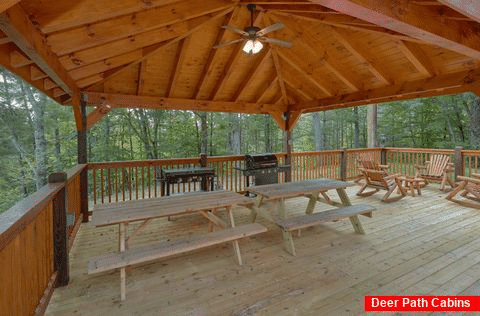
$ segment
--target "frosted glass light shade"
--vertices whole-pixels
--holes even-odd
[[[263,47],[263,45],[260,41],[256,40],[251,40],[250,38],[245,44],[243,48],[243,51],[249,54],[255,54],[259,52]]]

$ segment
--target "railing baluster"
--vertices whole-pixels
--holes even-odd
[[[93,169],[93,175],[92,173],[93,181],[93,202],[95,206],[97,203],[97,195],[96,191],[97,193],[96,176],[96,169]]]
[[[112,195],[111,188],[111,169],[109,169],[111,168],[107,169],[108,185],[108,200],[110,204],[111,202],[111,193]]]

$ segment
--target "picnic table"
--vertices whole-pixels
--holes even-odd
[[[119,252],[104,255],[92,258],[89,263],[88,273],[91,274],[120,268],[121,290],[121,299],[125,300],[125,267],[132,265],[202,248],[226,242],[232,242],[237,263],[241,266],[242,260],[238,243],[238,239],[261,233],[267,231],[266,227],[257,223],[235,226],[232,210],[233,206],[249,206],[253,203],[252,199],[233,192],[223,191],[207,191],[149,199],[127,201],[116,203],[98,205],[94,207],[91,223],[97,227],[112,225],[119,225]],[[162,241],[156,244],[149,245],[134,249],[128,249],[128,242],[154,219],[177,215],[189,215],[187,214],[199,213],[209,220],[208,233],[183,240]],[[130,222],[144,221],[137,229],[127,236],[127,228]],[[220,209],[227,209],[228,222],[223,220],[214,213]],[[213,233],[213,225],[223,228]]]
[[[285,249],[294,256],[296,254],[293,242],[292,231],[296,230],[300,233],[300,229],[317,225],[323,222],[349,218],[355,231],[360,234],[364,234],[363,228],[357,215],[372,216],[373,207],[365,204],[352,205],[345,189],[354,185],[344,181],[329,179],[315,179],[296,182],[273,184],[250,187],[249,191],[257,195],[257,204],[249,207],[253,212],[253,222],[257,214],[270,221],[275,223],[282,228],[285,245]],[[309,201],[305,211],[305,215],[291,217],[287,217],[284,200],[297,197],[307,197]],[[317,201],[329,204],[337,207],[337,208],[313,214],[313,212]],[[340,202],[332,200],[327,192],[335,189],[340,199]]]

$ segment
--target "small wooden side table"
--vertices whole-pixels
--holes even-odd
[[[423,178],[411,176],[399,176],[398,178],[402,184],[402,186],[405,190],[408,195],[409,190],[410,191],[413,198],[415,195],[415,191],[416,189],[418,195],[421,195],[421,188],[425,186],[426,182]]]

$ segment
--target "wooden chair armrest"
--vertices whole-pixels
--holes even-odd
[[[476,173],[471,173],[471,177],[480,179],[480,174]]]
[[[394,179],[402,175],[400,173],[396,173],[396,174],[389,175],[385,177],[385,179],[390,180],[390,179]]]
[[[480,186],[480,179],[470,178],[471,177],[458,176],[458,180],[470,182],[475,184],[479,184]]]
[[[389,165],[385,165],[379,164],[378,166],[382,169],[388,169],[389,167]]]

